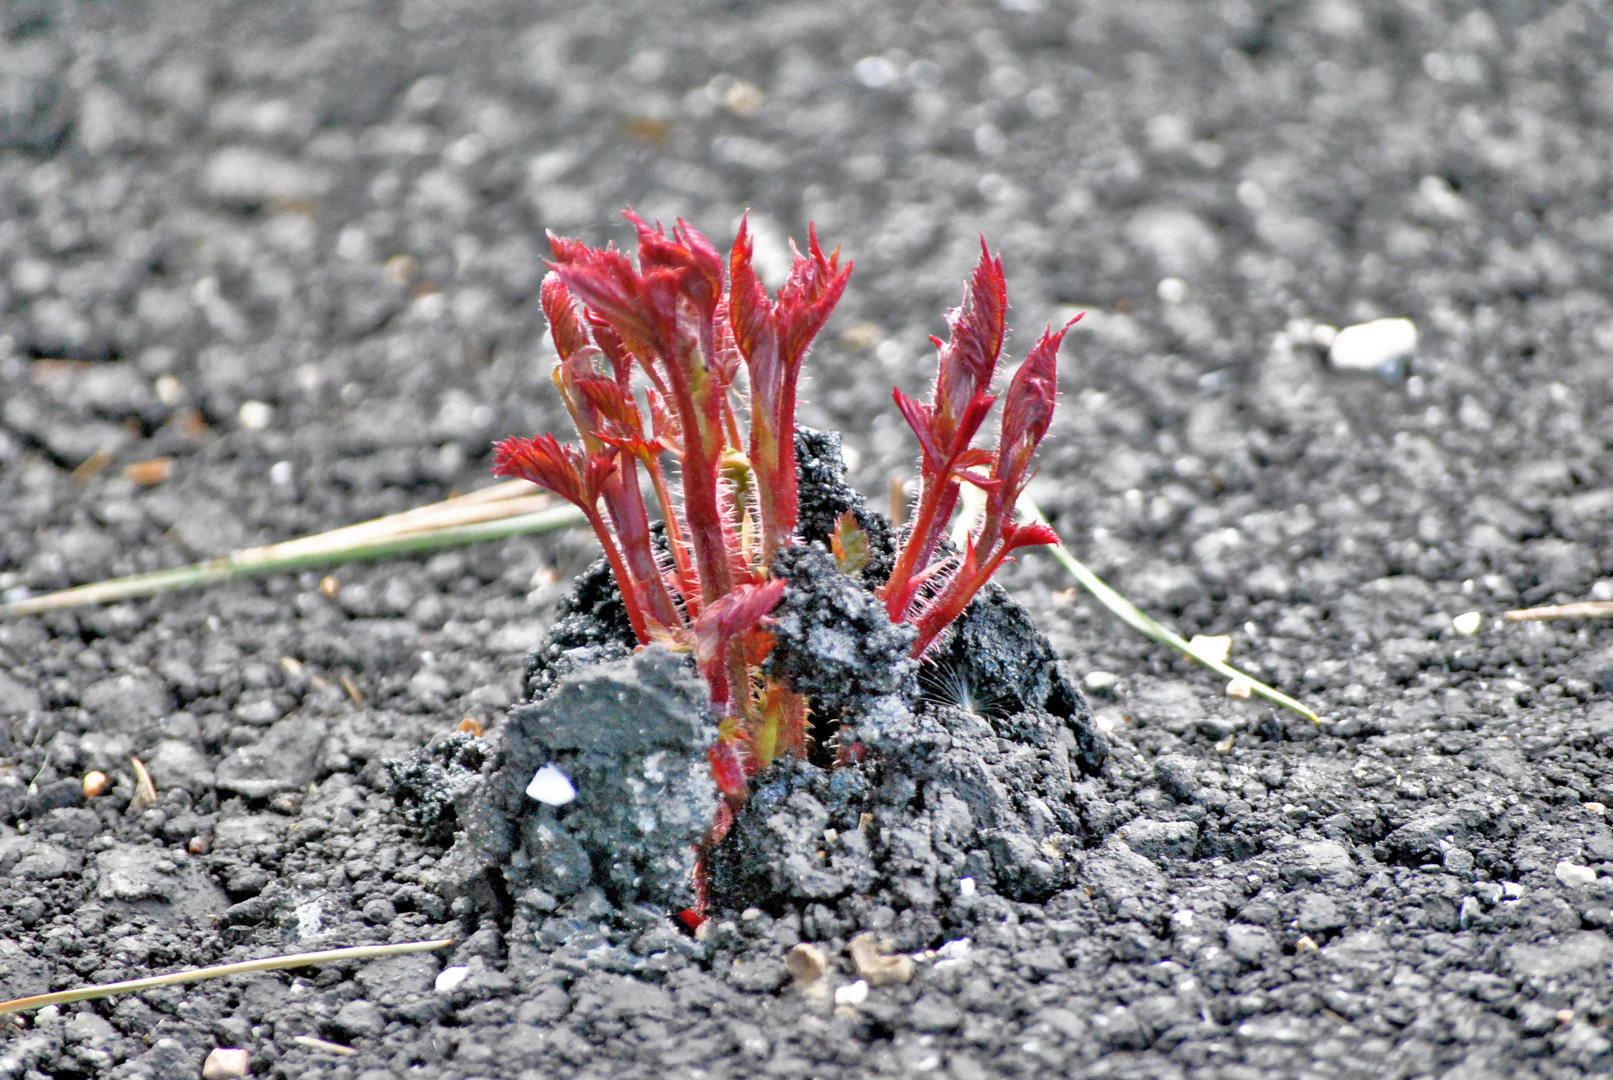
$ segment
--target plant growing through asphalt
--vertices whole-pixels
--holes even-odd
[[[708,756],[722,801],[708,841],[720,840],[746,796],[750,779],[782,754],[806,754],[809,702],[761,667],[773,645],[766,618],[786,586],[769,569],[773,554],[796,541],[798,501],[794,448],[796,390],[805,355],[845,288],[853,266],[822,250],[813,231],[805,254],[794,248],[790,273],[775,298],[769,296],[752,267],[753,241],[744,222],[726,260],[706,238],[681,220],[670,234],[628,212],[638,238],[637,265],[621,252],[550,235],[554,258],[540,295],[558,357],[552,376],[574,423],[581,445],[563,445],[550,434],[506,440],[497,446],[495,474],[526,479],[575,504],[591,524],[613,572],[638,643],[658,642],[695,654],[720,726]],[[1002,263],[983,250],[960,307],[949,313],[950,341],[939,341],[938,373],[929,401],[893,395],[922,449],[922,479],[912,526],[889,580],[877,591],[891,618],[916,627],[913,655],[923,656],[1014,549],[1058,540],[1045,523],[1014,524],[1014,510],[1055,407],[1057,353],[1066,328],[1044,333],[1009,384],[995,449],[973,445],[997,397],[990,391],[1005,333],[1006,295]],[[959,553],[941,544],[964,483],[983,489],[986,509]],[[848,514],[832,539],[843,566],[868,544]],[[654,538],[640,479],[646,480],[665,524],[664,548]]]

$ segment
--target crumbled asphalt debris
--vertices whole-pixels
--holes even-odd
[[[872,699],[895,696],[907,702],[917,697],[917,663],[908,657],[917,633],[907,624],[893,624],[876,596],[856,580],[840,571],[833,556],[819,543],[809,542],[782,550],[775,556],[771,571],[787,581],[783,597],[769,615],[776,645],[762,668],[768,675],[785,679],[793,689],[808,696],[820,738],[834,731],[833,723],[865,711]]]
[[[608,560],[600,556],[582,572],[557,606],[548,641],[530,656],[524,680],[524,700],[534,701],[543,697],[563,674],[594,663],[622,658],[631,654],[635,640],[625,603],[613,578]]]
[[[482,768],[487,756],[487,742],[468,732],[455,732],[437,738],[404,759],[383,762],[389,777],[389,791],[405,821],[421,831],[427,839],[440,844],[451,843],[457,819],[456,803],[479,784]]]
[[[795,434],[795,455],[798,485],[797,533],[805,542],[817,542],[828,551],[831,537],[841,516],[850,511],[869,540],[869,561],[855,573],[856,578],[865,584],[876,585],[888,579],[896,557],[895,535],[888,518],[869,507],[864,496],[846,482],[841,433],[834,431],[821,431],[798,425]]]

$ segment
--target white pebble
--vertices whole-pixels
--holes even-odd
[[[204,1080],[238,1080],[249,1075],[249,1051],[241,1048],[215,1048],[209,1052],[204,1062],[202,1073]]]
[[[1591,884],[1595,881],[1597,876],[1595,871],[1589,867],[1576,864],[1564,859],[1555,866],[1555,876],[1563,884],[1567,886],[1579,886]]]
[[[528,796],[544,804],[559,807],[570,803],[576,799],[576,790],[569,778],[556,766],[550,764],[542,767],[536,772],[525,792]]]
[[[855,1006],[864,1003],[869,995],[869,984],[864,980],[859,980],[839,987],[835,990],[834,999],[836,1005],[844,1005]]]
[[[1083,683],[1086,689],[1099,693],[1105,693],[1113,691],[1120,681],[1120,676],[1111,672],[1096,670],[1087,673],[1083,678]]]
[[[1601,814],[1605,812],[1606,808],[1605,804],[1595,801],[1590,801],[1582,804],[1582,808],[1590,813],[1597,814]]]
[[[269,472],[270,483],[278,487],[287,487],[292,484],[294,477],[294,467],[291,461],[280,461],[272,465]]]
[[[967,956],[971,949],[971,938],[961,938],[947,941],[936,951],[938,957],[944,960],[958,960]]]
[[[1393,374],[1399,366],[1411,360],[1415,353],[1419,337],[1417,327],[1411,320],[1403,318],[1385,318],[1346,327],[1338,332],[1329,349],[1329,359],[1334,367],[1343,370]]]
[[[1240,675],[1229,681],[1225,689],[1226,696],[1241,699],[1247,699],[1253,694],[1253,682],[1248,677]]]
[[[1476,633],[1482,625],[1483,619],[1481,613],[1474,611],[1469,611],[1453,617],[1452,626],[1461,635],[1470,636]]]
[[[262,401],[249,400],[242,403],[238,411],[238,421],[242,428],[251,431],[259,431],[267,429],[272,423],[274,418],[274,410],[272,406]]]
[[[450,966],[442,970],[435,979],[434,986],[435,990],[440,993],[449,993],[462,984],[468,976],[470,969],[466,966]]]
[[[973,896],[976,892],[976,881],[971,877],[963,877],[958,880],[959,896]]]

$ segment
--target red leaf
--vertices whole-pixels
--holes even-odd
[[[777,344],[773,305],[752,267],[754,243],[748,232],[748,221],[742,221],[730,255],[729,266],[730,277],[729,312],[736,345],[754,372],[758,367],[770,370],[777,353]]]
[[[573,298],[558,274],[552,272],[545,276],[540,291],[542,308],[549,323],[551,335],[559,355],[563,362],[592,344],[586,325],[579,317]]]
[[[951,338],[941,349],[933,404],[944,425],[949,426],[960,418],[975,396],[988,390],[1005,334],[1006,288],[1001,260],[992,257],[982,236],[982,255],[960,306],[947,314]]]
[[[945,452],[936,441],[932,428],[933,412],[929,406],[915,399],[896,388],[893,392],[893,398],[899,410],[919,441],[927,468],[938,468],[945,459]],[[936,465],[930,466],[931,461]]]
[[[544,434],[531,439],[515,437],[504,440],[495,447],[494,475],[525,479],[587,510],[591,509],[594,501],[586,484],[586,457],[571,445],[561,446],[552,435]]]
[[[757,627],[782,597],[786,584],[783,578],[774,578],[763,584],[741,585],[703,610],[695,626],[697,657],[703,666],[714,661],[720,661],[727,645],[737,637]]]
[[[779,351],[787,366],[798,367],[812,341],[828,319],[843,292],[853,268],[850,262],[840,269],[838,246],[830,257],[825,257],[816,238],[815,227],[809,226],[809,252],[803,256],[791,241],[792,270],[779,293],[777,312]]]
[[[714,744],[708,751],[708,758],[719,793],[732,805],[742,803],[748,794],[748,784],[741,755],[736,742],[724,740]]]

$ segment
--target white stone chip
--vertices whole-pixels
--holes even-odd
[[[238,411],[238,421],[243,429],[251,431],[261,431],[267,429],[274,421],[274,408],[267,403],[255,400],[249,400],[242,403]]]
[[[249,1075],[250,1055],[248,1050],[240,1048],[215,1048],[209,1052],[204,1062],[202,1073],[204,1080],[238,1080]]]
[[[1189,642],[1189,648],[1194,656],[1203,659],[1226,663],[1230,656],[1232,641],[1231,635],[1194,635]]]
[[[968,955],[972,946],[971,939],[966,937],[947,941],[936,951],[938,957],[943,960],[960,960]]]
[[[835,990],[834,999],[836,1005],[844,1005],[855,1006],[864,1003],[869,995],[869,985],[866,980],[859,980],[839,987]]]
[[[1563,884],[1567,886],[1578,886],[1592,884],[1597,878],[1596,871],[1589,867],[1576,864],[1564,859],[1555,866],[1555,876]]]
[[[1479,611],[1468,611],[1454,617],[1452,621],[1453,628],[1461,635],[1470,636],[1476,633],[1482,625],[1484,619]]]
[[[976,883],[973,877],[963,877],[959,879],[958,885],[960,896],[973,896],[976,892]]]
[[[1225,690],[1226,696],[1241,699],[1248,699],[1253,693],[1253,681],[1246,676],[1240,675],[1229,681]]]
[[[451,966],[443,969],[437,976],[434,983],[435,990],[439,993],[450,993],[464,982],[468,976],[470,969],[466,966]]]
[[[1346,327],[1338,332],[1329,349],[1329,360],[1334,367],[1342,370],[1370,372],[1391,372],[1398,366],[1410,361],[1415,353],[1419,338],[1417,327],[1411,320],[1403,318],[1385,318]]]
[[[569,778],[556,766],[549,764],[537,770],[525,793],[535,800],[550,806],[562,806],[570,803],[576,799],[576,790]]]

